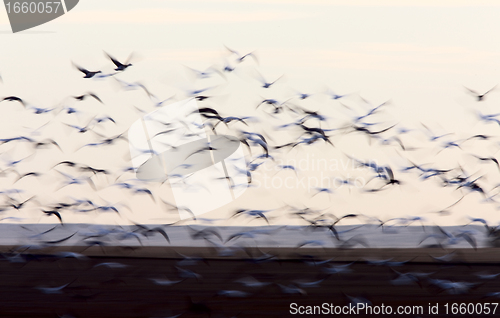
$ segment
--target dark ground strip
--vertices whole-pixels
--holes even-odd
[[[475,273],[500,273],[500,265],[490,264],[436,264],[431,263],[407,264],[391,268],[386,265],[374,265],[358,262],[348,267],[353,271],[327,275],[323,268],[347,263],[335,263],[312,265],[302,261],[290,260],[257,262],[248,260],[201,260],[179,265],[179,259],[125,258],[106,258],[96,257],[83,259],[44,257],[29,257],[26,262],[0,261],[0,317],[7,317],[109,317],[168,317],[183,314],[179,317],[285,317],[300,316],[289,314],[291,302],[302,306],[319,305],[325,302],[343,306],[350,304],[347,296],[367,298],[374,305],[406,306],[421,305],[427,310],[429,304],[500,302],[500,298],[484,297],[488,293],[500,291],[500,276],[493,279],[479,279]],[[418,272],[433,273],[429,278],[453,281],[478,283],[466,293],[454,295],[430,283],[427,278],[405,285],[393,285],[391,281],[399,276],[393,269],[399,272]],[[316,281],[324,279],[317,287],[301,287],[305,294],[285,294],[279,285],[291,286],[295,280]],[[247,276],[251,276],[262,282],[272,283],[262,287],[248,287],[234,281]],[[237,290],[249,293],[247,297],[235,298],[217,295],[220,290]],[[176,267],[187,269],[199,274],[199,278],[179,278],[180,272]],[[45,293],[36,287],[56,287],[70,283],[58,293]],[[171,286],[156,285],[151,279],[182,280]],[[123,268],[109,268],[103,265],[93,267],[105,261],[128,265]],[[445,315],[428,315],[426,311],[421,317],[433,317]],[[449,315],[457,318],[461,315]],[[496,315],[500,315],[499,307]]]

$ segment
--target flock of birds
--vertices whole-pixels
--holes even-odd
[[[247,150],[247,169],[240,172],[246,175],[251,189],[266,165],[273,165],[277,171],[288,171],[295,175],[303,173],[298,167],[283,160],[292,151],[308,151],[315,147],[337,151],[361,170],[368,181],[363,187],[356,190],[358,194],[385,192],[397,187],[404,187],[409,179],[454,189],[461,195],[450,204],[434,212],[440,215],[447,215],[468,196],[474,196],[482,203],[500,207],[496,197],[500,192],[500,184],[492,184],[481,166],[473,172],[463,164],[441,166],[412,159],[411,153],[432,149],[437,152],[459,151],[459,158],[467,157],[488,170],[493,166],[500,171],[500,164],[494,155],[478,155],[469,151],[469,146],[479,145],[485,149],[497,147],[497,136],[480,132],[457,140],[452,132],[435,133],[429,126],[404,127],[389,117],[391,101],[375,105],[354,93],[340,95],[331,90],[313,93],[297,91],[286,97],[272,95],[284,82],[283,76],[268,79],[255,69],[259,62],[255,52],[243,54],[227,47],[227,54],[219,63],[205,70],[187,70],[195,76],[192,89],[183,91],[177,95],[160,97],[140,81],[127,82],[119,78],[132,67],[132,56],[123,62],[107,54],[114,71],[106,72],[75,64],[76,70],[82,73],[82,81],[113,81],[125,91],[136,90],[143,92],[148,111],[131,105],[129,111],[137,116],[186,98],[197,100],[205,131],[215,134],[230,134],[237,137]],[[79,246],[107,246],[109,237],[119,240],[133,239],[142,245],[145,239],[156,236],[171,244],[170,227],[190,222],[208,226],[204,228],[186,226],[192,240],[203,240],[218,251],[219,256],[233,256],[236,250],[245,250],[238,242],[279,234],[282,227],[260,227],[225,235],[214,225],[246,217],[250,225],[270,225],[278,214],[300,221],[306,231],[323,231],[338,248],[370,247],[368,240],[359,235],[349,235],[353,231],[367,225],[379,227],[383,233],[392,233],[400,228],[421,223],[424,232],[418,247],[448,247],[464,242],[477,249],[477,235],[487,235],[494,247],[500,242],[500,228],[482,217],[470,216],[466,224],[483,225],[484,230],[457,227],[452,231],[442,227],[425,225],[426,219],[423,215],[382,219],[363,213],[349,213],[342,215],[333,212],[334,201],[326,208],[298,207],[288,203],[278,208],[241,207],[232,211],[227,219],[210,219],[194,215],[191,219],[154,226],[136,223],[128,227],[110,227],[91,233],[80,231],[55,239],[45,239],[51,232],[63,228],[72,214],[111,213],[121,217],[129,207],[123,201],[141,196],[141,200],[148,200],[173,216],[179,209],[190,211],[188,206],[179,207],[156,192],[150,184],[134,178],[135,167],[114,168],[97,166],[67,158],[53,162],[49,170],[33,170],[32,159],[47,148],[58,153],[57,157],[66,156],[66,151],[58,138],[43,137],[43,132],[55,126],[68,128],[68,135],[90,136],[90,140],[77,149],[92,148],[98,157],[101,148],[127,146],[126,130],[113,136],[101,133],[109,125],[120,126],[114,115],[88,114],[86,103],[99,103],[105,111],[106,102],[97,92],[84,92],[62,105],[47,108],[35,106],[21,95],[0,97],[0,107],[20,107],[19,111],[28,112],[48,119],[45,124],[30,131],[0,138],[3,186],[1,190],[0,221],[4,223],[24,221],[24,210],[38,211],[41,217],[52,218],[57,225],[45,231],[32,234],[33,245],[52,246],[80,237]],[[244,71],[251,77],[249,84],[261,91],[249,115],[239,115],[217,105],[217,87],[205,83],[222,82],[221,86]],[[363,260],[373,265],[385,265],[394,270],[393,284],[430,284],[452,294],[466,293],[477,285],[473,283],[433,279],[431,273],[400,272],[394,268],[405,263],[388,260]],[[361,159],[338,148],[338,139],[352,135],[364,136],[370,145],[382,150],[396,151],[407,165],[392,163],[379,164],[377,158]],[[44,181],[48,174],[55,180],[56,192],[70,187],[73,195],[51,202],[20,186],[34,180]],[[495,91],[496,86],[484,93],[467,88],[466,92],[475,98],[477,121],[485,126],[492,123],[500,126],[500,113],[483,113],[482,104]],[[178,276],[174,279],[151,278],[153,284],[171,286],[190,278],[201,279],[200,275],[183,266],[200,260],[186,257],[177,265]],[[308,288],[320,286],[326,277],[315,281],[297,281],[290,285],[277,284],[284,294],[305,294]],[[335,275],[351,271],[352,263],[340,264],[330,260],[311,260],[315,266],[322,265],[325,275]],[[307,189],[311,200],[337,195],[335,188],[318,186]],[[105,188],[120,189],[122,201],[110,202],[99,194]],[[259,288],[271,284],[248,276],[236,281],[248,288]],[[26,262],[22,248],[2,256],[10,262]],[[218,296],[240,298],[249,296],[248,292],[237,290],[220,290]],[[61,293],[73,283],[54,287],[38,286],[38,290],[47,294]],[[297,242],[296,248],[326,246],[324,241],[313,239]],[[255,262],[275,260],[275,255],[251,255]],[[63,252],[56,257],[86,259],[81,253]],[[156,135],[162,137],[172,132],[172,122],[160,122],[166,129]],[[105,262],[93,266],[119,269],[127,265]],[[16,151],[21,145],[31,152],[28,156],[16,157]],[[421,147],[409,146],[411,138],[425,138]],[[360,224],[350,228],[342,227],[344,220],[357,220]],[[193,153],[214,151],[209,143]],[[79,124],[68,124],[68,117],[86,120]],[[450,262],[454,256],[446,255],[435,261]],[[500,274],[484,274],[482,280],[494,279]],[[341,184],[352,187],[355,181],[346,178]],[[342,114],[345,120],[334,125],[337,114]],[[367,301],[347,295],[351,302]],[[145,154],[158,155],[151,149],[145,149]],[[490,293],[487,297],[499,297],[500,293]],[[183,182],[189,183],[189,175],[185,175]],[[186,119],[185,125],[194,125]],[[10,146],[9,153],[2,152]]]
[[[500,207],[500,203],[494,199],[500,192],[500,184],[490,184],[486,174],[481,169],[471,172],[460,162],[452,166],[439,167],[432,163],[420,163],[411,158],[411,154],[422,150],[436,149],[435,156],[445,151],[460,150],[459,158],[471,158],[479,164],[495,166],[500,171],[500,164],[493,155],[478,155],[468,151],[469,144],[486,148],[494,146],[496,136],[479,133],[457,140],[452,132],[436,133],[422,122],[421,128],[404,127],[389,117],[391,100],[375,106],[355,93],[340,95],[330,90],[318,93],[295,92],[285,98],[269,97],[283,80],[283,76],[271,79],[266,78],[254,67],[259,62],[255,52],[243,54],[228,48],[228,53],[221,62],[203,71],[187,68],[194,76],[193,89],[185,90],[177,95],[161,98],[154,94],[140,81],[129,83],[119,78],[132,67],[133,54],[124,62],[106,53],[113,66],[113,72],[105,72],[73,64],[86,81],[98,80],[113,81],[126,91],[135,90],[143,91],[152,110],[185,98],[198,100],[200,114],[204,120],[203,128],[213,134],[223,133],[236,136],[247,150],[247,169],[238,172],[247,176],[250,188],[255,186],[253,179],[258,177],[266,165],[274,165],[275,171],[288,170],[296,175],[302,172],[299,168],[283,159],[294,150],[306,152],[313,147],[325,146],[340,152],[342,157],[362,169],[367,182],[358,192],[369,193],[388,191],[392,188],[404,186],[409,175],[417,182],[428,182],[455,189],[462,195],[452,204],[435,212],[442,215],[448,213],[468,195],[476,193],[482,202]],[[76,96],[70,96],[62,105],[46,108],[35,106],[20,96],[8,96],[0,98],[0,104],[19,104],[24,110],[49,119],[42,127],[32,127],[32,132],[0,137],[0,147],[12,146],[2,156],[4,163],[2,174],[6,185],[0,193],[3,197],[2,213],[16,211],[15,216],[0,218],[4,222],[21,220],[25,208],[38,209],[43,215],[56,218],[62,225],[70,212],[113,212],[119,215],[123,209],[131,209],[121,202],[111,203],[98,194],[104,188],[120,188],[125,199],[130,194],[146,196],[166,211],[184,210],[190,212],[189,206],[180,207],[159,196],[147,183],[134,178],[135,167],[128,166],[121,168],[98,167],[70,159],[64,159],[68,149],[62,149],[58,139],[38,137],[58,124],[67,127],[69,136],[90,136],[93,140],[82,145],[77,149],[92,148],[98,157],[100,149],[125,145],[127,140],[126,131],[112,136],[102,133],[109,125],[120,126],[113,115],[105,114],[90,114],[86,111],[87,103],[105,104],[96,92],[86,92]],[[392,225],[406,226],[426,219],[422,216],[397,217],[383,220],[360,213],[349,213],[343,216],[332,213],[334,205],[330,199],[330,207],[319,209],[288,205],[278,208],[238,208],[228,219],[244,216],[259,219],[269,225],[273,214],[284,213],[312,227],[328,227],[334,239],[342,240],[334,228],[344,219],[357,219],[362,223],[375,223],[383,228]],[[201,86],[208,81],[219,82],[222,87],[235,76],[241,77],[240,68],[251,77],[249,85],[260,88],[261,94],[250,115],[225,114],[226,109],[218,106],[217,85]],[[337,147],[337,140],[349,135],[365,136],[369,144],[383,151],[396,151],[407,164],[379,164],[377,159],[360,159]],[[50,174],[61,183],[53,192],[72,186],[75,194],[57,202],[40,202],[36,193],[29,193],[19,186],[26,179],[42,179]],[[35,166],[31,163],[46,147],[62,153],[63,160],[53,163],[49,171],[27,170],[22,166]],[[496,90],[496,86],[483,93],[467,88],[466,92],[472,94],[477,102],[477,120],[484,124],[500,124],[500,113],[486,114],[481,113],[481,103]],[[476,248],[474,233],[467,231],[451,234],[440,228],[433,236],[441,244],[462,238]],[[316,186],[306,190],[311,194],[311,199],[334,195],[336,188]],[[489,235],[495,237],[500,231],[486,220],[472,216],[469,221],[484,225]],[[33,150],[29,156],[14,158],[16,149],[22,144]],[[170,122],[160,122],[166,129],[156,134],[155,139],[167,136],[174,131]],[[407,141],[410,137],[427,139],[422,147],[409,146]],[[192,154],[216,150],[208,143]],[[84,124],[69,124],[65,119],[70,118],[85,119]],[[354,185],[354,179],[335,179],[350,188]],[[132,114],[145,114],[146,110],[131,105]],[[203,223],[215,222],[192,215],[192,220]],[[334,121],[343,114],[346,119],[335,126]],[[152,156],[157,155],[153,148],[142,151]],[[317,94],[324,97],[321,103],[313,99]],[[188,175],[183,177],[183,182],[190,183]],[[185,126],[196,124],[186,119]],[[84,191],[76,191],[77,187],[86,187]],[[82,197],[77,197],[76,193],[83,193]]]

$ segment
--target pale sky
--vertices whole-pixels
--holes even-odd
[[[103,50],[123,61],[134,51],[133,67],[119,76],[121,80],[142,82],[156,95],[164,99],[188,87],[201,87],[207,84],[190,82],[183,65],[200,69],[219,63],[229,56],[224,45],[243,53],[255,51],[259,59],[259,66],[248,62],[233,82],[224,84],[220,108],[227,114],[257,115],[253,106],[261,97],[273,94],[258,89],[248,72],[254,67],[271,79],[286,75],[274,92],[277,98],[284,98],[295,90],[320,93],[328,87],[339,94],[356,93],[375,105],[391,99],[386,118],[389,122],[422,130],[421,121],[439,133],[454,132],[453,139],[462,139],[477,133],[498,135],[499,126],[479,124],[474,115],[474,108],[486,113],[498,113],[499,92],[493,92],[479,105],[463,86],[484,92],[499,83],[500,45],[496,38],[500,31],[500,4],[496,1],[361,1],[242,0],[238,1],[82,0],[74,9],[56,20],[23,32],[12,34],[5,9],[0,9],[0,74],[4,80],[0,87],[0,97],[16,95],[39,107],[55,107],[72,95],[95,92],[105,101],[105,105],[88,102],[87,115],[79,118],[63,118],[57,114],[55,121],[84,125],[93,114],[115,116],[120,125],[99,127],[99,132],[111,135],[123,132],[141,115],[133,110],[133,105],[151,111],[151,102],[138,92],[122,92],[108,81],[82,80],[82,74],[72,67],[72,61],[88,69],[99,69],[109,73],[112,67]],[[331,205],[336,214],[359,212],[384,218],[408,215],[424,215],[426,211],[442,209],[461,197],[457,190],[441,188],[434,183],[409,182],[384,193],[351,194],[343,189],[330,197],[319,195],[313,198],[304,189],[278,190],[249,189],[247,195],[223,211],[209,213],[206,217],[228,217],[228,211],[250,205],[254,208],[278,207],[285,203],[323,207]],[[78,148],[89,140],[73,132],[54,128],[51,132],[68,150],[64,154],[47,150],[22,170],[48,169],[53,161],[82,158],[92,165],[111,165],[115,162],[126,163],[127,142],[118,143],[119,151],[105,149],[99,154]],[[337,148],[333,150],[320,147],[287,153],[283,158],[296,159],[314,155],[318,158],[341,158],[343,152],[365,159],[372,158],[395,167],[407,164],[393,149],[368,145],[365,137],[334,138]],[[447,149],[441,156],[431,151],[406,156],[421,163],[435,162],[450,166],[469,164],[470,173],[481,171],[488,174],[489,189],[500,181],[495,167],[480,165],[467,155]],[[27,129],[46,122],[53,115],[29,115],[9,103],[2,102],[1,138],[27,133]],[[452,216],[432,220],[441,224],[462,224],[473,209],[478,216],[500,221],[494,206],[480,203],[481,197],[472,193]],[[43,185],[55,180],[23,181],[22,187],[57,198],[64,195]],[[151,222],[162,218],[161,212],[138,216],[142,206],[152,203],[142,199],[137,203],[131,203],[133,212],[128,216],[138,221]],[[482,156],[494,156],[499,148],[495,139],[487,150],[478,144],[464,152],[476,152]],[[24,150],[2,146],[13,160],[22,155]],[[113,198],[121,196],[113,188],[105,187],[101,194]],[[275,121],[261,122],[261,128],[268,133],[272,133]],[[31,214],[35,221],[50,222],[34,210]],[[419,144],[426,141],[420,136],[407,142]],[[73,216],[75,221],[90,222],[85,216]],[[116,222],[98,216],[95,222]],[[66,195],[78,196],[68,187]],[[345,103],[359,103],[353,97]],[[321,172],[308,171],[311,176]],[[317,103],[326,101],[318,97]]]

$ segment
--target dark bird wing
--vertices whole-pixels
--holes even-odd
[[[97,94],[92,93],[87,94],[92,97],[101,103],[103,103],[101,99],[96,95]]]
[[[160,234],[170,243],[170,241],[169,237],[165,231],[165,230],[159,227],[155,227],[155,228],[147,230],[147,233],[156,232]]]
[[[387,166],[388,167],[384,167],[384,169],[386,172],[389,178],[389,180],[394,180],[394,174],[391,168]]]
[[[80,71],[86,75],[87,75],[91,72],[83,68],[76,65],[74,66]]]
[[[111,56],[107,53],[105,53],[111,60],[115,65],[117,67],[123,67],[124,65],[113,57]]]
[[[49,241],[45,241],[42,243],[49,244],[55,244],[63,242],[69,239],[74,236],[77,232],[74,233],[64,238],[57,240]]]

